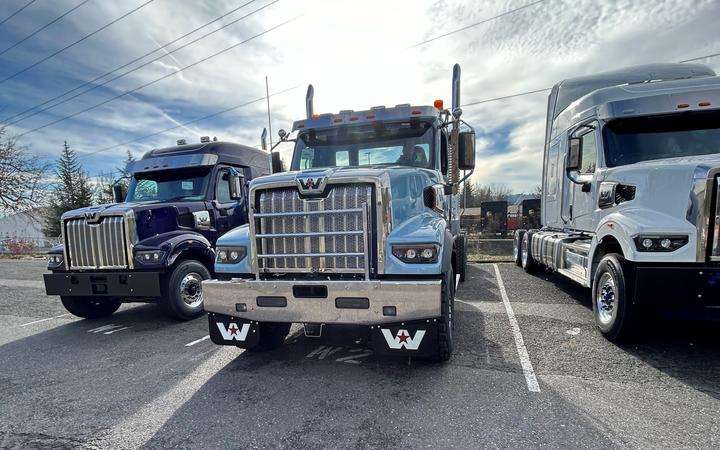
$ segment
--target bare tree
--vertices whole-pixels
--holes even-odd
[[[4,126],[0,126],[0,210],[4,213],[27,213],[42,205],[45,191],[43,182],[48,166],[39,161],[37,157],[29,153],[26,147],[19,145],[15,138],[8,136]]]

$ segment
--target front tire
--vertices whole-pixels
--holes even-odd
[[[159,305],[167,315],[179,320],[191,320],[201,315],[204,311],[203,304],[202,281],[210,278],[210,274],[207,268],[201,262],[194,260],[185,260],[175,265],[167,279],[162,297],[159,301]]]
[[[457,261],[456,266],[458,270],[459,274],[459,280],[461,283],[465,282],[467,269],[467,238],[465,234],[460,234],[458,237],[458,243],[456,252],[457,256]]]
[[[633,334],[637,325],[637,308],[634,302],[634,294],[630,277],[630,266],[620,254],[608,254],[601,259],[593,279],[592,296],[593,313],[596,325],[605,338],[613,342],[620,342],[628,340]]]
[[[435,359],[439,362],[444,362],[450,359],[454,348],[454,274],[451,267],[444,275],[441,285],[441,315],[440,322],[438,326],[438,347]]]
[[[522,267],[522,242],[525,231],[519,229],[514,231],[513,246],[513,258],[515,263],[518,267]]]
[[[61,301],[66,310],[77,317],[92,319],[100,318],[109,316],[119,309],[121,302],[119,299],[110,297],[87,297],[61,296]]]

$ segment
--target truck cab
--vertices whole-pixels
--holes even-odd
[[[648,309],[703,308],[719,306],[720,250],[716,209],[720,152],[720,79],[708,67],[688,64],[657,64],[567,80],[555,86],[550,96],[542,183],[541,230],[518,230],[515,235],[515,261],[529,271],[541,266],[551,269],[592,290],[593,308],[597,327],[610,340],[621,340],[632,335]]]
[[[186,144],[182,140],[177,146],[152,150],[130,166],[127,193],[123,193],[118,182],[114,187],[116,203],[94,206],[66,212],[62,216],[62,242],[48,253],[48,269],[52,272],[43,276],[47,295],[58,295],[68,311],[80,317],[93,318],[110,315],[118,309],[122,302],[155,301],[171,316],[183,320],[194,318],[203,312],[203,295],[201,282],[214,274],[214,245],[220,235],[248,221],[247,186],[253,178],[269,173],[268,153],[235,143],[213,141],[203,137],[201,144]]]
[[[355,332],[377,352],[424,356],[446,361],[453,349],[453,301],[457,275],[464,280],[466,263],[464,237],[460,232],[457,196],[461,170],[472,170],[474,163],[474,131],[461,121],[459,104],[460,70],[458,65],[454,70],[452,110],[444,109],[441,100],[430,106],[401,105],[316,115],[313,110],[313,86],[308,87],[307,118],[294,122],[292,139],[281,129],[281,140],[295,142],[290,171],[255,179],[250,186],[250,222],[218,239],[218,252],[243,254],[240,261],[217,260],[215,268],[219,280],[203,281],[212,342],[222,345],[232,345],[253,350],[271,349],[283,343],[292,323],[303,323],[306,336],[321,336],[325,327],[344,327]]]

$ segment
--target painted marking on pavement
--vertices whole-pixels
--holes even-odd
[[[0,286],[6,287],[17,288],[43,288],[44,286],[43,282],[34,280],[7,279],[0,279]]]
[[[86,331],[89,333],[104,333],[111,330],[119,328],[123,328],[123,325],[112,324],[108,324]]]
[[[502,301],[505,307],[512,331],[520,361],[527,385],[529,391],[539,393],[540,389],[529,355],[525,346],[521,331],[510,302],[497,264],[493,264],[498,285],[501,295]]]
[[[209,334],[208,336],[207,334],[206,336],[186,344],[184,345],[187,347],[189,347],[201,342],[202,342],[210,338]]]
[[[108,335],[131,328],[131,326],[124,326],[126,327],[117,328],[113,330],[104,332],[103,334]]]
[[[57,316],[48,318],[46,318],[33,321],[21,325],[19,326],[23,327],[35,324],[52,320],[71,315],[68,313]]]

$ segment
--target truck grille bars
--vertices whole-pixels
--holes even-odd
[[[65,221],[65,246],[68,256],[70,269],[108,269],[127,268],[128,264],[124,218],[120,216],[108,216],[99,218],[98,223],[88,223],[85,218],[73,218]]]
[[[319,199],[301,199],[296,188],[290,187],[259,191],[257,195],[256,211],[253,215],[257,254],[257,266],[260,272],[277,272],[360,273],[369,274],[369,240],[370,206],[372,202],[372,186],[367,184],[331,186],[326,197]]]

